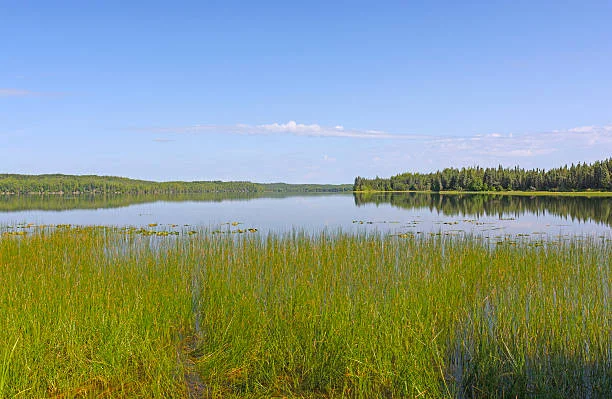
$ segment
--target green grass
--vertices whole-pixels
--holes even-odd
[[[114,231],[108,231],[102,228],[82,229],[63,228],[53,232],[44,230],[22,239],[5,237],[0,240],[0,323],[0,354],[17,343],[13,354],[1,368],[7,371],[0,397],[42,397],[51,396],[70,397],[104,392],[118,396],[163,397],[180,397],[181,385],[177,380],[176,344],[181,327],[189,324],[191,314],[188,271],[183,267],[176,251],[153,252],[149,247],[133,242]]]
[[[510,190],[492,191],[458,191],[454,190],[432,191],[431,190],[427,191],[409,190],[404,191],[390,190],[364,190],[362,191],[352,191],[355,193],[369,194],[384,193],[414,193],[437,194],[449,195],[466,194],[498,195],[519,196],[544,196],[567,197],[612,197],[612,191],[595,191],[591,190],[577,191],[514,191]]]
[[[474,237],[391,237],[324,232],[312,235],[300,232],[282,236],[189,234],[165,237],[136,235],[112,228],[46,228],[25,236],[2,236],[0,246],[0,397],[189,397],[185,377],[211,397],[391,397],[609,397],[612,393],[612,311],[610,301],[612,244],[608,237],[537,243],[519,240],[496,244]]]

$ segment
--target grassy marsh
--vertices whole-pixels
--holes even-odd
[[[25,236],[4,235],[0,239],[0,365],[0,397],[188,397],[195,385],[205,397],[541,397],[608,397],[612,391],[612,330],[610,301],[612,244],[608,237],[537,242],[519,239],[511,245],[502,245],[468,236],[387,236],[331,232],[272,235],[214,235],[207,232],[166,236],[130,234],[124,229],[67,227],[41,228]]]

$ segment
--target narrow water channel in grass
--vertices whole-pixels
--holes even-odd
[[[227,194],[164,196],[82,196],[78,197],[42,196],[0,196],[0,225],[9,230],[25,230],[24,226],[57,225],[83,225],[132,226],[153,231],[169,231],[190,228],[226,233],[232,231],[265,233],[274,232],[281,234],[295,230],[310,232],[341,230],[347,232],[379,232],[385,234],[442,234],[451,235],[468,233],[492,238],[504,236],[551,237],[574,235],[604,235],[612,230],[612,197],[517,196],[470,194],[381,193],[377,194]]]

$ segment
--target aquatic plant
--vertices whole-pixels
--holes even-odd
[[[335,232],[275,234],[215,234],[189,229],[138,234],[136,228],[75,227],[37,227],[24,236],[3,235],[0,239],[0,362],[0,397],[188,397],[192,389],[210,397],[541,397],[609,397],[612,392],[612,332],[610,299],[612,246],[610,238],[561,237],[535,240],[528,237],[508,239],[400,233],[395,236]]]

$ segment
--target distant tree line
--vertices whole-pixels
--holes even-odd
[[[40,175],[0,174],[0,194],[96,194],[100,193],[109,194],[176,194],[199,193],[246,193],[269,192],[329,192],[352,191],[352,185],[291,184],[277,183],[266,184],[243,181],[226,182],[218,181],[205,181],[183,182],[179,181],[167,182],[157,182],[109,176],[48,174]]]
[[[468,167],[459,169],[455,168],[448,168],[432,173],[403,173],[387,179],[378,177],[371,179],[357,177],[354,181],[354,191],[503,191],[580,191],[589,190],[612,191],[612,157],[603,161],[598,161],[591,164],[583,163],[547,170],[539,169],[526,170],[518,167],[505,169],[501,165],[497,168]]]

